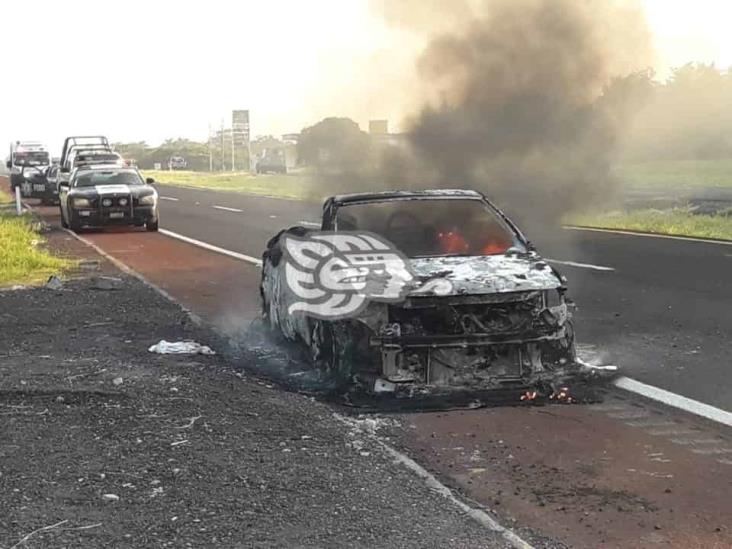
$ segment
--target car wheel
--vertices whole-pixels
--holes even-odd
[[[159,223],[157,220],[154,222],[148,221],[146,224],[146,230],[149,232],[157,232],[159,228]]]

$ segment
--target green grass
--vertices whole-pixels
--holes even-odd
[[[277,174],[255,175],[245,173],[217,172],[213,173],[182,171],[145,171],[144,176],[154,178],[160,185],[173,185],[209,189],[219,191],[238,192],[266,196],[304,200],[319,200],[324,196],[324,192],[319,192],[312,177],[306,174]]]
[[[668,188],[689,187],[721,187],[732,188],[732,159],[723,159],[721,160],[689,160],[659,161],[619,164],[614,171],[620,181],[630,187],[664,187]]]
[[[732,240],[732,215],[694,215],[685,209],[662,210],[646,209],[630,211],[615,211],[572,215],[565,219],[565,223],[573,225],[602,228],[617,229],[662,234],[704,238]]]
[[[12,202],[14,200],[12,196],[7,192],[5,192],[1,187],[0,190],[0,204],[8,204]]]
[[[19,217],[13,212],[0,212],[0,268],[0,286],[7,286],[17,284],[33,284],[45,281],[50,275],[62,273],[73,266],[73,261],[55,257],[45,250],[39,247],[43,242],[34,225],[32,217],[25,215]]]

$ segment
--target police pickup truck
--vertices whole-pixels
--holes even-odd
[[[50,154],[47,149],[42,143],[34,141],[16,141],[10,144],[10,153],[6,165],[10,173],[11,189],[20,188],[21,194],[24,198],[40,198],[43,203],[57,201],[58,194],[55,185],[49,185],[46,177],[51,164]]]

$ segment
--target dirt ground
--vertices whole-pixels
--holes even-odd
[[[0,292],[0,547],[347,547],[505,547],[505,541],[464,515],[382,451],[368,436],[378,425],[357,419],[346,425],[334,417],[332,409],[307,397],[283,391],[237,370],[223,355],[153,355],[147,348],[161,340],[194,340],[220,350],[226,347],[212,331],[195,325],[183,311],[137,280],[101,264],[57,290],[41,288]]]

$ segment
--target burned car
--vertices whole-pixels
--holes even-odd
[[[577,369],[572,319],[563,277],[538,254],[514,224],[482,194],[464,189],[343,195],[325,201],[321,231],[295,226],[271,238],[263,255],[261,290],[264,320],[274,330],[306,350],[312,363],[348,384],[360,386],[371,392],[410,393],[439,390],[547,387]]]

